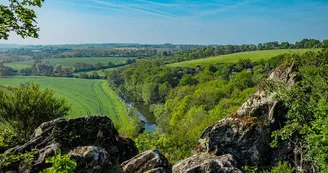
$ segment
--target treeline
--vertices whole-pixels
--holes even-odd
[[[86,49],[72,50],[68,52],[64,52],[59,54],[56,54],[51,57],[56,58],[61,58],[80,57],[138,57],[140,58],[145,57],[149,57],[153,56],[157,54],[157,50],[156,49],[146,48],[142,49],[132,48],[114,48],[110,49]]]
[[[16,74],[17,72],[18,71],[10,67],[6,66],[5,67],[3,63],[0,63],[0,77],[7,76],[11,76]]]
[[[95,64],[91,64],[79,62],[78,61],[75,65],[75,69],[70,67],[63,67],[62,65],[58,64],[54,66],[46,62],[46,63],[40,60],[35,60],[33,65],[29,68],[24,68],[19,70],[18,72],[16,71],[11,75],[16,75],[16,74],[24,76],[41,76],[62,77],[73,77],[87,79],[102,79],[100,78],[106,79],[107,77],[107,73],[102,77],[99,76],[97,72],[93,72],[90,76],[86,73],[82,73],[78,75],[74,75],[74,73],[91,71],[104,69],[118,67],[134,63],[137,61],[134,59],[129,59],[125,62],[120,64],[115,64],[111,62],[109,62],[105,64],[99,62]]]
[[[98,49],[93,48],[77,49],[61,48],[43,47],[39,49],[27,48],[20,48],[10,49],[6,51],[1,51],[0,53],[3,58],[2,62],[5,63],[21,61],[32,59],[39,60],[37,59],[58,58],[84,57],[137,57],[142,58],[147,57],[151,57],[157,54],[157,49],[153,48],[96,48]]]
[[[252,44],[234,45],[208,46],[192,50],[178,52],[173,54],[158,54],[157,57],[162,57],[166,63],[172,63],[191,60],[204,58],[212,56],[224,55],[229,54],[241,52],[261,50],[287,49],[301,49],[324,48],[328,48],[328,40],[323,40],[321,43],[319,40],[311,39],[304,39],[293,44],[288,42],[282,42],[280,43],[276,41],[263,43],[260,43],[257,45]]]
[[[236,110],[255,90],[255,86],[282,60],[283,56],[279,56],[267,61],[253,62],[249,60],[241,60],[237,63],[231,64],[223,64],[211,65],[204,68],[199,67],[195,69],[172,68],[166,67],[161,59],[147,60],[142,60],[132,65],[115,70],[109,73],[109,83],[121,97],[127,97],[130,101],[143,102],[148,105],[151,112],[155,115],[158,128],[153,134],[142,134],[135,140],[140,150],[144,150],[154,148],[160,149],[173,162],[180,160],[190,155],[195,146],[200,135],[204,128],[213,123],[225,117]]]
[[[70,68],[65,68],[58,64],[59,65],[54,66],[48,63],[45,63],[40,60],[35,60],[33,65],[29,68],[25,68],[21,69],[18,71],[18,75],[27,76],[43,76],[62,77],[74,77],[73,72],[74,74],[74,69],[69,67]]]
[[[105,64],[98,62],[95,64],[91,64],[87,63],[77,62],[74,66],[74,72],[83,72],[97,70],[111,68],[120,67],[120,66],[132,64],[136,62],[136,59],[128,59],[123,63],[119,64],[115,64],[112,62],[111,61],[106,64]]]

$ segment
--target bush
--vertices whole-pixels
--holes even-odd
[[[19,154],[17,155],[13,153],[8,153],[0,154],[0,168],[6,167],[16,163],[19,162],[20,162],[20,172],[29,172],[26,170],[30,170],[32,165],[33,159],[34,161],[34,156],[37,152],[39,150],[31,150],[33,151],[22,154]]]
[[[296,171],[296,169],[288,163],[286,162],[279,162],[278,165],[272,168],[271,171],[263,171],[263,173],[295,173]]]
[[[46,163],[52,163],[52,167],[46,169],[41,172],[42,173],[73,173],[75,168],[76,168],[77,164],[75,160],[71,160],[70,155],[66,154],[67,155],[61,155],[61,150],[57,150],[57,155],[46,159]]]
[[[0,93],[0,123],[6,123],[13,127],[16,133],[20,135],[22,139],[27,140],[29,139],[29,137],[38,126],[42,123],[57,118],[67,115],[69,108],[65,100],[55,98],[53,91],[47,89],[41,92],[39,85],[31,84],[28,83],[18,88],[13,88],[10,92],[4,93]]]

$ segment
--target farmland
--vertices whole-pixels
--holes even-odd
[[[311,50],[309,49],[280,49],[276,50],[270,50],[254,51],[237,53],[225,55],[217,56],[206,58],[175,63],[167,65],[167,66],[172,67],[187,67],[191,68],[199,66],[205,66],[210,64],[223,63],[234,63],[241,59],[249,59],[253,61],[258,61],[262,59],[267,59],[281,54],[290,53],[306,53],[304,52]]]
[[[40,84],[41,89],[49,88],[53,90],[56,97],[65,99],[71,108],[69,113],[68,118],[77,117],[88,115],[94,115],[98,114],[105,115],[109,116],[113,121],[116,126],[123,128],[132,128],[130,120],[127,116],[127,112],[126,107],[118,98],[116,94],[109,88],[106,81],[100,80],[91,80],[68,78],[61,78],[39,77],[15,77],[11,78],[0,78],[0,85],[7,86],[18,86],[22,83],[31,82],[35,83]],[[129,129],[121,129],[126,132]]]
[[[73,68],[77,61],[78,62],[91,64],[95,64],[99,62],[105,64],[109,63],[107,62],[112,62],[115,64],[119,64],[124,62],[128,59],[131,59],[128,57],[90,57],[86,58],[57,58],[47,59],[43,59],[43,63],[44,62],[48,63],[54,66],[58,64],[62,65],[64,67],[71,67]],[[17,70],[24,68],[28,68],[32,66],[34,64],[34,60],[30,60],[26,61],[16,62],[9,63],[5,63],[5,65],[13,68]]]

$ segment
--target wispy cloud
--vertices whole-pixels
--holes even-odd
[[[121,8],[112,7],[108,7],[100,6],[92,5],[77,3],[71,2],[57,1],[58,3],[67,4],[75,6],[79,6],[84,7],[97,9],[110,10],[117,10]]]
[[[149,4],[154,5],[165,7],[180,7],[183,5],[179,4],[165,3],[158,2],[147,0],[136,0],[137,2],[141,2]]]
[[[123,2],[120,4],[111,3],[106,1],[98,0],[90,0],[93,2],[100,5],[104,5],[108,7],[112,7],[117,8],[124,10],[131,10],[139,12],[146,14],[163,17],[173,19],[178,19],[178,17],[172,14],[165,12],[149,8],[141,6],[141,5],[134,4]]]
[[[236,3],[237,4],[227,5],[223,6],[221,5],[219,6],[222,6],[222,7],[218,9],[214,10],[201,11],[201,12],[197,14],[199,15],[195,15],[198,17],[203,17],[218,13],[230,11],[229,10],[235,9],[240,7],[251,3],[256,1],[258,0],[244,0],[244,1]]]

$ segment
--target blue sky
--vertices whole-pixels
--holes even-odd
[[[36,9],[38,16],[38,20],[41,30],[39,39],[27,39],[23,40],[13,33],[8,41],[1,40],[0,43],[39,44],[97,43],[107,43],[111,42],[126,43],[170,43],[193,44],[231,44],[254,43],[270,41],[288,41],[293,42],[305,38],[315,38],[320,40],[328,38],[328,0],[318,0],[314,1],[306,0],[211,0],[207,1],[193,0],[99,0],[47,0],[41,9]],[[7,0],[0,0],[0,3],[5,3]]]

